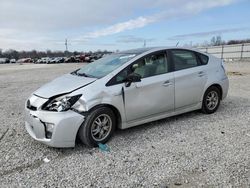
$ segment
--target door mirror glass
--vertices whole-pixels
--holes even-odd
[[[141,80],[141,75],[140,75],[136,73],[133,73],[129,74],[125,80],[126,82],[125,81],[125,86],[128,87],[130,86],[132,82],[140,82]]]

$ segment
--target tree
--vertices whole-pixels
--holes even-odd
[[[213,36],[211,40],[211,45],[213,46],[217,46],[222,44],[222,40],[221,36],[217,35],[219,36]]]

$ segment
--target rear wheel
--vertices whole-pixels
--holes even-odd
[[[90,147],[93,147],[98,146],[98,143],[105,143],[109,140],[113,133],[114,132],[116,120],[113,112],[110,108],[104,107],[100,107],[91,112],[90,113],[86,118],[82,125],[81,126],[78,133],[79,136],[81,141],[86,145]]]
[[[203,113],[208,114],[214,113],[218,108],[220,104],[220,91],[217,87],[213,86],[209,87],[211,88],[208,88],[204,95],[203,99],[202,110]]]

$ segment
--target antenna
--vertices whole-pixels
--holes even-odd
[[[179,40],[176,45],[176,48],[179,44]]]
[[[66,51],[68,51],[68,43],[67,39],[65,39],[65,43]]]

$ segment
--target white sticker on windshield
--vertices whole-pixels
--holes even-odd
[[[132,58],[136,56],[136,54],[129,54],[131,55],[122,56],[118,59],[121,59]]]

